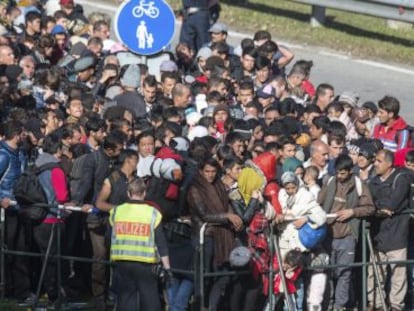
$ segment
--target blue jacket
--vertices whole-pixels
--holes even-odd
[[[24,169],[26,163],[26,159],[22,151],[18,149],[16,150],[11,148],[6,142],[2,141],[0,144],[0,199],[7,198],[14,199],[13,192],[13,188],[15,183],[20,176]]]

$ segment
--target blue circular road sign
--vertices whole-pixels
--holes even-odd
[[[116,13],[114,21],[114,25],[115,31],[120,41],[124,44],[133,52],[138,54],[147,56],[155,54],[165,49],[170,43],[174,36],[175,30],[175,16],[173,11],[169,5],[162,0],[131,0],[122,3]]]

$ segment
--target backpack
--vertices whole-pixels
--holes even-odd
[[[394,180],[391,187],[392,187],[393,191],[396,187],[396,183],[398,178],[401,176],[405,175],[410,177],[410,191],[408,201],[409,199],[409,209],[414,209],[414,177],[410,173],[405,171],[402,171],[398,173],[394,179]]]
[[[408,132],[408,141],[407,146],[408,148],[412,148],[414,145],[414,126],[407,125],[404,129],[400,130],[397,131],[395,137],[395,143],[396,141],[398,145],[399,143],[399,136],[403,130],[404,131],[407,130]]]
[[[81,179],[85,161],[89,153],[86,153],[75,159],[73,162],[72,168],[69,176],[70,186],[70,194],[72,198],[78,191]]]
[[[36,221],[41,221],[46,217],[49,211],[50,207],[48,204],[48,200],[44,190],[38,178],[41,173],[47,170],[50,170],[56,167],[60,167],[60,163],[47,163],[47,164],[24,171],[20,177],[19,177],[14,186],[13,191],[15,198],[20,207],[20,215],[25,218]]]

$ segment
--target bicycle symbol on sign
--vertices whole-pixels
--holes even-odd
[[[160,12],[158,8],[154,6],[154,2],[150,1],[152,2],[145,3],[146,0],[139,0],[139,5],[134,7],[132,10],[132,15],[137,18],[141,18],[144,14],[149,17],[154,19],[158,17]]]

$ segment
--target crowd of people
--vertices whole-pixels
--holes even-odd
[[[30,1],[17,3],[0,0],[0,204],[5,213],[5,246],[8,250],[45,253],[48,248],[53,256],[57,251],[57,227],[61,230],[62,255],[96,259],[92,264],[64,260],[62,264],[62,287],[58,287],[57,259],[48,257],[42,291],[52,304],[60,297],[78,299],[92,296],[95,310],[104,310],[115,303],[117,310],[188,310],[192,308],[214,310],[271,310],[292,308],[296,310],[345,310],[361,306],[360,271],[350,265],[361,259],[362,219],[368,220],[374,247],[371,259],[377,261],[403,261],[414,256],[414,246],[410,236],[411,185],[414,174],[414,153],[411,128],[400,114],[400,103],[396,97],[385,95],[377,102],[361,102],[354,90],[337,94],[329,82],[313,86],[311,72],[313,61],[295,59],[293,51],[277,43],[268,31],[258,31],[233,48],[227,43],[228,26],[217,21],[219,10],[217,1],[184,2],[184,19],[181,40],[159,68],[150,68],[120,43],[110,39],[110,21],[107,15],[95,12],[85,17],[82,7],[71,0],[61,0],[57,6]],[[386,303],[392,311],[414,308],[413,269],[403,263],[391,263],[389,269],[382,265],[377,279],[370,265],[368,272],[368,310],[382,309],[380,291],[384,292]],[[7,254],[5,274],[5,296],[30,305],[37,298],[34,293],[44,259]],[[45,216],[35,221],[26,216],[32,206],[15,202],[14,187],[26,171],[36,173],[49,206]],[[210,223],[204,234],[204,271],[224,273],[205,279],[203,302],[198,299],[201,290],[191,271],[198,270],[200,233],[204,223]],[[58,206],[81,206],[82,212],[58,211]],[[339,265],[331,269],[323,268],[328,264]],[[206,19],[205,24],[199,22],[199,15]]]

